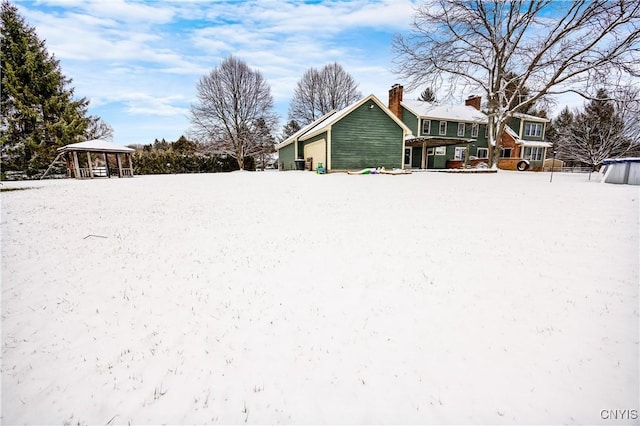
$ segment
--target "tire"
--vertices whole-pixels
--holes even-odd
[[[525,160],[522,160],[518,162],[516,167],[518,171],[524,171],[528,170],[530,166],[529,162]]]

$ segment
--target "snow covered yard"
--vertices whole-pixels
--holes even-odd
[[[548,173],[501,173],[480,175],[417,173],[407,176],[317,175],[305,172],[240,173],[150,176],[127,179],[3,183],[3,187],[36,187],[1,193],[2,317],[2,424],[292,423],[537,423],[638,424],[638,419],[602,419],[617,410],[639,410],[639,187],[589,183],[586,175],[555,174],[551,185]]]

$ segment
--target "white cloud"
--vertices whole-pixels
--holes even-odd
[[[147,25],[152,24],[163,24],[171,21],[175,14],[175,11],[169,3],[163,2],[154,2],[146,3],[121,0],[38,0],[38,4],[56,7],[61,7],[67,10],[84,11],[87,15],[104,19],[109,19],[125,23],[132,24],[143,23]]]
[[[157,97],[146,93],[128,93],[120,98],[127,104],[126,112],[136,115],[155,116],[169,116],[182,115],[187,116],[189,112],[188,108],[174,106],[173,103],[180,102],[184,103],[184,98],[180,96]]]
[[[60,60],[65,74],[73,78],[76,95],[90,98],[92,107],[107,114],[120,129],[114,128],[117,138],[130,139],[122,131],[131,132],[134,127],[127,124],[127,116],[136,121],[137,129],[166,127],[167,122],[184,124],[176,132],[183,133],[188,126],[188,105],[194,101],[196,82],[231,53],[261,71],[270,85],[279,113],[286,120],[287,107],[296,83],[306,69],[337,61],[359,82],[363,94],[375,93],[386,97],[386,90],[395,81],[389,70],[389,34],[407,29],[413,13],[411,0],[332,2],[309,4],[296,2],[266,1],[235,2],[189,1],[130,2],[123,0],[97,1],[75,0],[43,0],[36,3],[17,4],[29,24],[35,26],[40,37],[46,39],[48,49]],[[154,117],[160,117],[165,122],[153,124]]]

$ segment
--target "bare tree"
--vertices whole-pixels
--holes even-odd
[[[213,152],[229,155],[237,160],[240,169],[244,170],[244,157],[260,154],[264,151],[265,131],[272,132],[277,122],[277,117],[273,111],[273,98],[270,92],[270,88],[259,71],[251,69],[245,62],[230,56],[208,74],[202,77],[197,85],[197,103],[191,106],[191,119],[194,135],[210,144]]]
[[[355,81],[344,69],[340,64],[334,62],[326,65],[320,70],[313,68],[308,69],[297,84],[289,109],[289,119],[305,125],[319,118],[332,110],[341,109],[352,103],[361,97],[361,93],[357,89],[358,85]]]
[[[622,94],[616,101],[611,100],[605,89],[599,89],[595,99],[586,104],[583,111],[575,111],[568,125],[558,129],[558,152],[562,159],[579,162],[588,165],[592,171],[598,169],[604,160],[608,158],[617,158],[625,156],[637,149],[639,143],[638,124],[637,98],[630,98],[630,96],[637,96],[637,90],[630,89]]]
[[[628,86],[617,89],[613,100],[616,111],[623,123],[623,136],[629,141],[631,146],[629,152],[637,156],[640,152],[640,89],[637,87]]]
[[[85,132],[84,136],[87,140],[102,139],[111,140],[113,136],[113,128],[106,122],[99,117],[95,116],[90,116],[87,128]]]
[[[496,167],[502,136],[507,122],[513,113],[522,111],[544,96],[572,92],[589,97],[588,89],[596,81],[617,76],[639,76],[640,4],[637,0],[581,0],[569,2],[555,2],[551,0],[523,0],[505,1],[434,0],[417,8],[410,36],[397,35],[393,42],[399,73],[409,80],[409,88],[416,88],[423,84],[440,84],[459,91],[469,89],[482,91],[486,95],[489,126],[490,156],[492,167]],[[520,96],[528,90],[527,97]]]

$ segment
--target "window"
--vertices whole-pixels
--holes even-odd
[[[465,132],[465,123],[458,123],[457,136],[464,136]]]
[[[466,151],[466,147],[456,147],[455,150],[454,156],[454,160],[463,160],[465,159]]]
[[[439,135],[446,135],[447,131],[447,122],[445,121],[440,121],[439,130]]]
[[[422,134],[426,135],[430,134],[430,120],[423,120],[422,123]]]
[[[431,148],[428,148],[427,154],[430,155],[434,155],[435,151],[433,147],[429,147]]]
[[[440,146],[435,148],[435,155],[446,155],[446,147],[444,146]]]
[[[535,161],[540,161],[543,159],[544,149],[543,147],[535,147],[525,146],[523,159]]]
[[[488,148],[477,148],[477,157],[481,159],[487,159],[488,157]]]
[[[524,128],[524,136],[528,136],[541,137],[542,135],[542,124],[540,123],[532,123],[526,122]]]
[[[478,124],[472,124],[471,131],[471,137],[477,137],[478,135]]]
[[[512,152],[512,148],[501,148],[500,158],[511,158]]]
[[[412,149],[413,148],[405,148],[404,155],[404,164],[409,166],[411,165]]]

